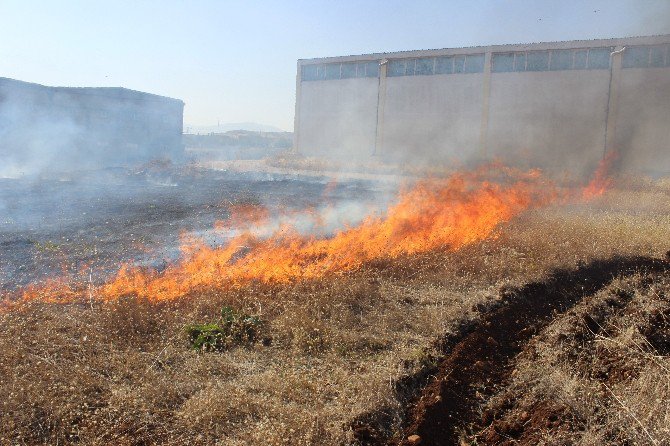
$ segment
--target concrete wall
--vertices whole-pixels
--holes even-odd
[[[608,151],[619,151],[622,169],[653,174],[670,174],[670,35],[647,37],[417,51],[305,60],[298,61],[296,116],[294,148],[303,154],[365,160],[372,154],[382,158],[422,163],[440,161],[457,165],[465,162],[495,159],[526,167],[539,167],[557,172],[578,175],[591,172]],[[468,57],[485,53],[485,66],[474,73],[430,74],[386,72],[388,66],[415,60],[417,68],[420,60]],[[340,63],[342,67],[373,62],[380,63],[379,75],[372,78],[330,79],[330,67]],[[506,70],[495,64],[496,56],[513,53],[513,67]],[[551,54],[544,68],[531,67],[531,55],[535,65],[541,52]],[[640,57],[647,57],[645,68],[632,67]],[[310,78],[301,78],[301,69],[309,67]],[[517,70],[517,54],[522,55],[523,69]],[[644,47],[652,48],[650,53],[639,52]]]
[[[581,70],[577,71],[562,71],[493,73],[491,79],[489,121],[487,136],[487,152],[490,157],[497,158],[525,167],[540,166],[560,171],[565,170],[581,175],[593,171],[605,151],[605,125],[607,118],[609,70]]]
[[[359,159],[371,156],[374,152],[377,116],[378,86],[379,78],[352,78],[315,82],[303,82],[300,98],[300,107],[302,111],[297,127],[301,146],[309,148],[309,153],[314,156],[328,156],[349,159],[353,157]]]
[[[397,160],[406,160],[419,159],[427,161],[438,160],[445,160],[456,163],[466,162],[477,155],[482,109],[482,74],[462,74],[392,77],[387,79],[386,102],[384,113],[381,156]]]
[[[670,68],[628,68],[622,70],[619,88],[618,108],[615,130],[615,147],[620,154],[622,165],[632,170],[654,175],[670,173]]]

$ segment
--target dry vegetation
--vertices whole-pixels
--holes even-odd
[[[670,276],[650,273],[615,279],[608,287],[556,320],[531,342],[519,357],[511,384],[494,397],[482,414],[484,419],[495,419],[475,435],[480,442],[487,444],[567,444],[584,445],[607,444],[670,444],[670,292]]]
[[[235,291],[206,290],[175,302],[154,304],[130,297],[114,303],[88,302],[58,306],[32,303],[0,316],[0,444],[103,444],[136,445],[163,444],[315,444],[345,444],[353,442],[352,419],[375,408],[385,407],[398,421],[404,412],[395,399],[392,381],[430,365],[434,360],[433,341],[469,320],[476,320],[480,311],[498,299],[500,287],[519,285],[546,276],[550,271],[617,254],[663,256],[670,247],[670,190],[666,182],[613,191],[590,206],[557,207],[529,212],[498,230],[495,237],[453,253],[436,252],[367,265],[354,273],[286,286],[254,285]],[[650,350],[644,327],[653,327],[658,315],[668,315],[668,277],[637,277],[613,283],[592,302],[587,302],[559,319],[531,344],[520,360],[510,392],[528,394],[517,403],[521,412],[534,409],[539,401],[557,401],[569,411],[581,431],[566,430],[563,443],[577,441],[588,444],[632,438],[643,441],[646,434],[660,443],[667,442],[669,374],[668,352]],[[184,325],[215,320],[225,305],[266,320],[271,343],[236,347],[224,352],[200,352],[189,349]],[[602,367],[597,351],[619,359],[621,373],[605,380],[590,376]],[[596,336],[584,338],[581,314],[604,315],[604,329]],[[603,303],[616,292],[628,296],[624,309],[610,310]],[[509,397],[503,389],[490,406]],[[557,429],[533,438],[551,439]]]

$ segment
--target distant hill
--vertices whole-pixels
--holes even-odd
[[[250,122],[244,122],[240,123],[223,123],[218,125],[208,126],[203,126],[184,124],[184,133],[191,134],[199,134],[222,133],[230,131],[239,130],[267,132],[283,132],[286,131],[274,126]]]

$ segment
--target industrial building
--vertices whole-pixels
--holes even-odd
[[[455,166],[493,159],[577,175],[592,171],[607,152],[618,151],[621,168],[654,175],[670,173],[670,35],[659,36],[411,51],[298,60],[294,148],[303,155],[333,157],[349,160],[364,160],[372,156],[388,160],[450,163]]]
[[[18,170],[34,168],[96,168],[132,164],[156,158],[180,158],[183,153],[182,136],[184,103],[180,100],[122,88],[83,88],[51,87],[4,78],[0,78],[0,155],[5,166],[12,165]]]

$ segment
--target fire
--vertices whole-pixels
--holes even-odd
[[[585,199],[591,199],[603,195],[613,184],[613,179],[610,174],[614,163],[618,157],[617,152],[610,152],[600,161],[592,179],[582,192],[582,197]]]
[[[264,283],[285,283],[312,279],[353,270],[372,260],[396,258],[403,255],[427,252],[433,250],[454,250],[489,237],[498,225],[507,221],[530,207],[546,204],[556,198],[554,188],[543,183],[538,172],[520,173],[502,169],[507,179],[498,183],[482,180],[483,171],[423,180],[400,192],[395,204],[383,215],[371,214],[356,226],[343,229],[328,237],[305,236],[289,225],[283,225],[268,238],[256,235],[252,229],[268,216],[262,209],[242,208],[224,226],[235,226],[239,233],[223,246],[210,247],[197,240],[183,239],[182,258],[161,273],[124,264],[111,280],[94,291],[95,298],[113,300],[125,295],[137,295],[152,300],[176,299],[199,289],[238,287],[256,281]],[[59,281],[25,288],[22,299],[59,302],[86,298],[87,291]]]
[[[312,279],[353,270],[368,262],[436,250],[454,250],[489,237],[498,225],[507,221],[529,208],[577,197],[572,193],[559,192],[553,185],[544,181],[539,171],[520,172],[500,165],[491,165],[475,172],[455,174],[447,178],[435,178],[422,180],[400,192],[395,202],[384,215],[371,214],[356,226],[345,228],[329,236],[303,235],[293,225],[284,223],[267,237],[266,231],[259,230],[271,217],[267,209],[252,203],[231,207],[231,218],[214,226],[217,231],[229,231],[235,236],[222,246],[212,247],[192,236],[182,235],[181,259],[160,272],[127,264],[121,266],[113,278],[99,287],[94,287],[90,280],[85,286],[64,278],[57,278],[24,288],[20,299],[55,303],[94,299],[113,300],[123,296],[134,295],[157,301],[180,298],[200,289],[241,287],[252,282],[280,284]],[[615,156],[609,156],[602,161],[591,182],[578,195],[585,199],[601,195],[613,183],[608,173]],[[320,217],[313,209],[304,212],[317,224]],[[290,220],[298,221],[299,215],[288,214]],[[498,178],[496,183],[483,178]],[[2,305],[12,306],[6,299]]]

